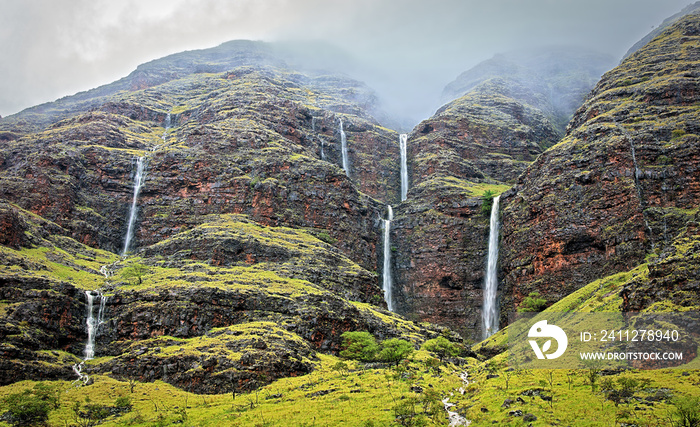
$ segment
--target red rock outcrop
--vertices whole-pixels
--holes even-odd
[[[573,119],[562,142],[543,154],[520,177],[516,186],[504,199],[501,266],[504,279],[503,311],[514,308],[530,291],[538,291],[552,303],[594,279],[631,268],[643,262],[646,254],[658,252],[669,243],[695,213],[700,202],[700,117],[696,106],[700,98],[700,76],[694,64],[700,59],[700,15],[691,15],[684,18],[605,75]]]

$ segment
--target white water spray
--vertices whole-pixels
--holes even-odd
[[[384,253],[383,276],[383,285],[384,297],[389,311],[393,311],[392,296],[392,287],[391,264],[391,247],[390,240],[391,222],[393,219],[393,212],[392,208],[389,204],[388,207],[387,219],[383,220],[384,226]]]
[[[490,227],[486,275],[484,283],[483,298],[482,323],[483,338],[485,339],[494,334],[499,328],[499,319],[497,303],[497,294],[498,286],[497,267],[499,247],[499,231],[500,227],[499,218],[499,200],[500,196],[495,196],[492,201],[492,207],[490,219]]]
[[[457,405],[449,402],[449,397],[442,399],[443,406],[447,414],[449,422],[449,427],[469,426],[472,423],[457,412],[450,410]],[[469,386],[468,373],[463,371],[459,376],[462,381],[462,387],[456,390],[461,395],[465,395],[465,387]],[[450,392],[450,396],[454,396],[454,393]]]
[[[138,197],[144,182],[145,175],[144,171],[145,167],[145,157],[138,157],[136,164],[136,171],[134,179],[134,184],[133,197],[129,215],[127,233],[125,238],[124,247],[122,252],[122,256],[126,256],[133,238],[135,221],[137,214],[137,205]]]
[[[408,185],[407,158],[407,134],[400,134],[400,144],[401,166],[401,200],[403,201],[407,199]]]
[[[340,121],[341,149],[342,151],[342,166],[345,171],[347,177],[349,177],[349,165],[347,149],[347,141],[345,131],[344,133],[342,118]]]
[[[95,343],[98,330],[100,325],[104,323],[104,313],[107,297],[101,294],[97,291],[85,291],[87,302],[86,327],[88,336],[84,351],[84,360],[80,363],[74,364],[72,368],[78,378],[75,382],[82,382],[85,386],[89,381],[89,376],[82,372],[85,361],[94,359],[95,350]],[[95,298],[99,296],[99,309],[95,318]]]
[[[89,376],[86,374],[82,372],[82,370],[84,366],[84,360],[83,362],[77,363],[72,366],[72,368],[74,372],[78,377],[79,378],[72,383],[74,384],[78,382],[82,382],[83,385],[87,385],[89,381]]]
[[[87,318],[86,323],[87,327],[88,339],[84,352],[85,360],[90,360],[94,358],[95,350],[95,341],[97,332],[99,327],[103,322],[104,309],[105,307],[107,297],[96,291],[86,291],[87,303]],[[94,314],[94,303],[95,297],[99,297],[100,299],[97,317]]]
[[[165,129],[163,134],[162,137],[163,143],[166,143],[167,139],[167,135],[169,130],[171,126],[171,115],[169,112],[166,117],[165,125]]]

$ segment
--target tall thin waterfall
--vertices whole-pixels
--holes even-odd
[[[87,299],[87,318],[86,323],[87,327],[88,339],[84,352],[85,360],[90,360],[94,358],[95,348],[95,339],[99,327],[103,322],[104,309],[105,307],[107,297],[101,294],[97,291],[87,291],[85,292]],[[95,297],[99,297],[100,299],[98,312],[96,318],[94,311],[94,303]]]
[[[407,158],[407,134],[400,134],[400,144],[401,166],[401,200],[403,201],[407,199],[408,185]]]
[[[134,228],[137,212],[137,205],[138,197],[144,182],[145,175],[144,171],[145,157],[138,157],[136,164],[136,171],[134,179],[134,184],[133,197],[129,215],[127,233],[125,238],[124,247],[122,252],[122,256],[125,256],[129,250],[130,244],[133,238]]]
[[[82,372],[85,362],[94,358],[96,337],[99,327],[104,321],[104,313],[107,297],[101,294],[97,291],[85,291],[87,302],[87,308],[86,325],[88,337],[84,352],[84,358],[82,362],[74,364],[72,368],[78,378],[75,382],[81,382],[86,386],[89,381],[89,376]],[[95,300],[96,296],[100,298],[97,316],[95,318]]]
[[[383,276],[383,283],[384,297],[389,311],[393,311],[392,296],[392,287],[391,264],[391,245],[390,240],[391,222],[393,219],[393,209],[389,204],[388,207],[387,219],[383,220],[384,224],[384,253]]]
[[[165,126],[165,128],[162,138],[164,144],[167,140],[167,136],[169,128],[170,130],[171,124],[171,115],[169,112],[166,117]]]
[[[342,118],[340,121],[340,132],[341,138],[342,160],[342,166],[346,174],[349,178],[349,165],[347,149],[347,141],[345,131],[344,133]]]
[[[490,219],[490,228],[488,250],[488,259],[483,294],[482,324],[483,338],[485,339],[494,334],[499,328],[499,316],[497,302],[498,279],[497,274],[497,268],[499,247],[499,231],[500,227],[499,218],[499,200],[500,196],[493,197]]]

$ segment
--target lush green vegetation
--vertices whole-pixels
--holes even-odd
[[[545,309],[547,305],[547,300],[540,295],[538,291],[530,292],[528,296],[524,298],[518,310],[518,311],[523,312],[539,312]]]
[[[128,425],[137,426],[170,425],[174,423],[189,426],[218,426],[224,424],[234,426],[268,426],[279,425],[302,426],[320,425],[351,426],[365,425],[384,426],[394,425],[398,415],[404,425],[444,425],[444,412],[439,400],[452,393],[464,383],[458,378],[459,368],[449,364],[429,373],[425,372],[429,355],[419,350],[405,363],[393,368],[365,368],[358,362],[342,362],[334,356],[319,355],[321,361],[319,369],[305,376],[282,379],[249,393],[210,395],[195,395],[161,382],[149,383],[129,383],[102,376],[94,376],[94,384],[82,388],[63,381],[50,383],[62,390],[59,407],[49,412],[48,424],[60,426],[77,422],[74,407],[79,406],[81,412],[85,413],[91,404],[96,408],[129,407],[130,411],[107,416],[99,425],[110,426]],[[25,381],[0,388],[0,397],[30,389],[36,383]],[[347,366],[343,369],[337,369],[339,362]],[[406,408],[406,400],[412,403],[410,408]],[[454,396],[450,401],[459,402]]]

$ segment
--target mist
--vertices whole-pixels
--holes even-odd
[[[546,45],[574,45],[621,57],[629,47],[668,17],[691,3],[687,0],[531,0],[527,2],[516,0],[477,1],[473,0],[235,0],[161,0],[148,2],[93,0],[11,0],[0,3],[0,115],[5,116],[31,106],[111,82],[127,75],[142,63],[180,51],[212,47],[233,39],[245,39],[278,42],[322,41],[342,50],[356,67],[347,74],[361,79],[379,92],[388,109],[415,122],[432,114],[438,106],[443,87],[462,72],[498,53]]]

